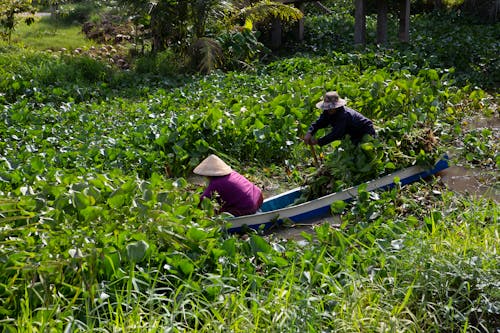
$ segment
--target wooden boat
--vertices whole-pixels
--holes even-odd
[[[264,201],[260,211],[254,214],[229,218],[227,227],[229,232],[237,232],[247,227],[254,229],[262,228],[267,229],[273,225],[282,223],[283,221],[288,220],[294,223],[309,221],[329,216],[331,213],[330,207],[333,202],[341,200],[348,201],[358,196],[358,185],[353,187],[312,200],[301,204],[293,205],[294,201],[301,196],[303,189],[300,187],[266,199]],[[417,165],[409,167],[387,175],[377,179],[366,182],[367,187],[366,191],[383,190],[395,186],[395,179],[398,178],[401,185],[406,185],[433,175],[449,167],[448,161],[448,157],[443,157],[432,168],[427,168]]]

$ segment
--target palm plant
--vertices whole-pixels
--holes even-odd
[[[302,18],[303,14],[298,9],[288,5],[281,3],[268,0],[264,0],[253,3],[252,5],[241,8],[239,15],[247,19],[257,23],[265,21],[271,18],[278,18],[285,22],[290,22],[298,20]]]
[[[197,34],[198,38],[193,44],[200,55],[200,49],[202,56],[197,58],[197,65],[199,69],[208,72],[220,65],[230,68],[234,66],[248,66],[249,61],[256,57],[264,48],[262,43],[258,42],[255,27],[269,21],[274,18],[278,18],[284,22],[291,22],[302,18],[302,13],[297,9],[288,5],[268,0],[246,2],[244,1],[235,1],[231,2],[223,1],[213,1],[219,3],[226,10],[211,13],[222,13],[213,22],[219,25],[220,29],[214,32],[213,37],[206,36],[207,30],[199,30]]]
[[[124,0],[123,3],[140,18],[148,24],[151,30],[152,46],[153,53],[159,52],[170,47],[183,56],[190,58],[194,66],[200,71],[207,72],[222,66],[225,62],[223,48],[231,45],[222,45],[220,37],[232,32],[252,31],[256,23],[264,22],[272,18],[278,18],[285,22],[291,22],[301,18],[302,14],[299,10],[288,5],[268,0],[254,1],[196,0],[185,1],[179,0],[161,0],[157,1],[143,0]],[[249,38],[230,39],[222,37],[225,42],[238,40],[244,43],[249,40],[253,45],[256,39]],[[249,53],[242,57],[248,59]],[[254,45],[245,49],[254,49]]]

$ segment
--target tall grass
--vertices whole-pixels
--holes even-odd
[[[263,244],[256,235],[247,240],[227,238],[235,247],[233,255],[220,256],[216,269],[209,271],[206,265],[196,267],[192,273],[183,277],[173,273],[165,261],[147,268],[130,266],[128,272],[115,281],[88,279],[74,290],[73,297],[65,297],[54,285],[38,291],[36,285],[45,283],[26,280],[24,286],[25,294],[21,299],[22,307],[16,321],[4,321],[7,333],[18,327],[18,332],[67,331],[79,332],[114,331],[139,332],[315,332],[333,331],[348,332],[494,332],[500,323],[499,265],[500,261],[499,209],[494,202],[482,199],[473,201],[442,191],[443,200],[430,211],[418,217],[424,224],[411,224],[414,211],[395,215],[388,205],[382,211],[383,218],[373,221],[374,225],[354,222],[338,231],[325,224],[317,228],[315,237],[307,236],[310,242],[307,246],[272,238]],[[392,192],[384,197],[366,202],[354,202],[352,206],[375,204],[383,205],[386,200],[407,197],[414,188]],[[83,258],[82,267],[90,273],[95,269],[93,262]],[[417,193],[425,193],[432,188],[427,184],[419,184]],[[347,211],[342,218],[351,222],[352,216]]]

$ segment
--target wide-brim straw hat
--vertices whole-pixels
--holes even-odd
[[[348,103],[345,99],[340,98],[339,94],[335,91],[331,91],[326,93],[322,101],[318,102],[316,105],[317,108],[324,110],[329,110],[344,106]]]
[[[204,176],[224,176],[230,174],[232,171],[231,167],[228,165],[221,159],[217,155],[212,154],[205,159],[192,171],[196,174]]]

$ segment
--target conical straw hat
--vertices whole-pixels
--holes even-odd
[[[231,167],[227,165],[224,161],[217,156],[213,154],[203,160],[193,171],[195,173],[199,175],[206,176],[222,176],[230,174],[232,171]]]

